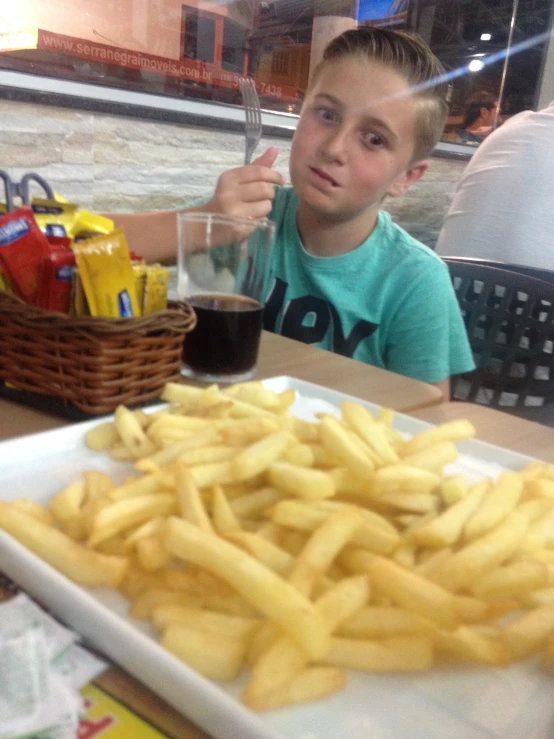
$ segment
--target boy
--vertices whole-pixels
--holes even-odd
[[[310,85],[292,144],[289,166],[293,188],[282,187],[282,177],[272,169],[278,150],[269,148],[254,164],[227,171],[219,179],[212,200],[191,210],[250,217],[267,216],[277,224],[269,290],[263,320],[269,330],[440,386],[448,397],[450,375],[471,370],[474,366],[461,316],[445,265],[435,254],[394,224],[380,206],[386,196],[398,197],[425,174],[428,164],[424,157],[433,149],[443,129],[447,111],[444,86],[431,82],[444,70],[422,41],[411,34],[367,27],[345,32],[330,43]],[[113,218],[127,230],[129,244],[149,258],[168,258],[174,254],[176,239],[175,214],[159,213]]]

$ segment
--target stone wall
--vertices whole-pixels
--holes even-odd
[[[27,171],[34,170],[47,179],[54,189],[69,199],[98,212],[124,212],[183,207],[211,192],[221,171],[242,164],[243,138],[240,134],[169,123],[164,123],[5,100],[0,100],[0,168],[8,170],[12,177],[19,179]],[[414,236],[434,247],[441,224],[465,162],[433,157],[429,173],[402,198],[388,201],[385,206],[395,220]],[[281,150],[275,167],[288,178],[288,155],[291,141],[283,138],[264,138],[258,150],[259,154],[270,144]]]

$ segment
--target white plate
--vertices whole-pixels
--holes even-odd
[[[158,645],[148,624],[128,618],[126,600],[113,591],[82,589],[65,578],[4,533],[0,531],[0,568],[72,627],[197,724],[218,739],[445,739],[551,739],[554,735],[554,709],[551,680],[530,662],[503,670],[471,667],[437,668],[427,674],[411,676],[350,673],[347,689],[326,700],[255,716],[237,701],[245,677],[230,686],[217,684],[204,679]],[[84,432],[99,421],[94,421],[0,443],[0,496],[5,499],[25,497],[44,502],[85,469],[102,469],[120,481],[130,469],[84,447]],[[461,445],[461,460],[454,467],[473,479],[486,474],[496,474],[503,468],[519,470],[531,459],[473,439]],[[335,411],[348,396],[289,377],[277,377],[263,382],[277,392],[292,387],[299,393],[293,411],[306,419],[318,411]],[[395,426],[407,436],[429,427],[427,423],[396,413]],[[379,406],[363,402],[373,412]]]

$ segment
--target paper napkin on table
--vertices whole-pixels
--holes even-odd
[[[60,624],[24,594],[20,594],[0,606],[0,739],[72,739],[76,736],[80,717],[84,712],[84,704],[78,690],[105,669],[106,665],[77,644],[78,635]]]

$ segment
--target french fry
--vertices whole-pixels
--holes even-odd
[[[412,613],[396,606],[380,606],[370,605],[362,608],[341,624],[337,631],[337,635],[358,639],[378,639],[422,633],[423,629],[421,619]]]
[[[377,592],[392,600],[396,604],[412,613],[419,615],[447,629],[455,628],[459,622],[459,616],[454,597],[446,590],[438,585],[383,558],[377,557],[370,563],[369,570],[371,581]]]
[[[136,550],[137,560],[144,570],[149,571],[156,571],[161,569],[167,565],[170,558],[168,553],[163,546],[159,537],[153,536],[147,536],[139,539],[136,543]]]
[[[318,659],[328,647],[328,633],[323,622],[310,602],[291,586],[253,558],[231,544],[203,531],[182,520],[170,518],[166,529],[165,546],[174,555],[186,561],[202,566],[220,577],[233,586],[238,593],[249,603],[270,618],[295,640],[311,656]]]
[[[429,523],[414,530],[411,537],[416,543],[422,546],[436,548],[448,546],[457,542],[461,535],[466,522],[473,512],[477,510],[486,494],[490,483],[486,480],[478,483],[460,500],[437,517],[432,519]]]
[[[521,544],[521,551],[527,553],[531,553],[550,545],[554,542],[554,508],[547,512],[539,519],[531,523],[527,532]]]
[[[265,510],[283,498],[283,493],[279,490],[273,487],[265,487],[258,490],[236,498],[230,502],[230,507],[234,514],[240,519],[261,515]]]
[[[203,675],[213,680],[226,681],[231,681],[236,678],[243,662],[246,645],[245,641],[231,638],[223,635],[198,629],[181,623],[171,622],[162,635],[161,642],[163,646]]]
[[[119,434],[115,425],[113,422],[106,422],[97,425],[87,431],[85,435],[85,443],[88,448],[94,451],[106,451],[116,443],[119,439]]]
[[[463,475],[460,474],[447,477],[442,480],[439,490],[440,490],[440,495],[446,506],[451,506],[458,502],[465,497],[468,491],[468,487],[465,479]]]
[[[383,464],[396,464],[399,460],[398,455],[380,426],[375,421],[371,413],[362,406],[356,403],[346,401],[341,403],[341,410],[343,418],[346,422],[358,435],[378,457]]]
[[[500,638],[492,638],[482,634],[470,627],[462,625],[455,630],[450,632],[438,630],[433,634],[433,639],[438,651],[441,651],[456,655],[466,660],[498,667],[506,666],[512,660],[508,644]]]
[[[508,516],[497,528],[467,545],[454,554],[439,567],[434,576],[435,580],[449,590],[456,592],[468,586],[480,576],[509,559],[517,550],[527,530],[528,524],[525,518],[516,511]]]
[[[520,499],[523,488],[523,482],[520,476],[513,472],[503,472],[491,489],[485,496],[477,509],[466,522],[464,528],[464,536],[466,540],[473,540],[493,529],[513,511]]]
[[[394,492],[380,495],[379,502],[384,506],[388,506],[397,509],[419,513],[426,513],[432,511],[436,511],[438,507],[438,498],[432,494],[426,493],[415,493]]]
[[[332,497],[335,492],[335,486],[332,477],[323,471],[293,466],[285,462],[276,462],[270,465],[267,475],[270,484],[288,494],[301,498],[314,500]]]
[[[453,462],[457,459],[458,453],[454,444],[449,441],[444,441],[431,446],[426,447],[420,451],[407,455],[402,458],[403,463],[408,465],[422,468],[431,471],[435,471],[439,470],[445,465]]]
[[[279,431],[268,435],[248,447],[238,454],[234,459],[232,465],[233,472],[236,479],[241,481],[250,479],[263,472],[274,462],[281,457],[293,439],[292,435],[285,431]]]
[[[49,506],[52,513],[57,520],[62,523],[74,517],[79,515],[83,503],[85,498],[85,484],[81,480],[71,483],[53,497],[50,502]]]
[[[365,547],[375,552],[385,554],[391,552],[400,540],[398,533],[386,520],[370,511],[363,511],[363,521],[352,537],[352,543],[361,547]],[[272,514],[272,520],[277,524],[297,530],[307,532],[312,531],[320,525],[331,514],[330,510],[319,509],[301,502],[285,500],[276,504]]]
[[[479,598],[490,600],[502,600],[520,596],[532,590],[539,589],[546,585],[547,575],[547,568],[543,563],[530,561],[519,561],[494,570],[484,575],[471,584],[471,591]]]
[[[251,676],[243,694],[244,703],[254,707],[267,695],[295,677],[308,663],[308,655],[292,640],[286,636],[280,638],[262,654],[253,666]],[[346,579],[318,599],[316,606],[317,613],[326,625],[329,633],[333,632],[340,624],[358,610],[369,598],[369,585],[366,577],[355,576]]]
[[[24,498],[20,498],[12,501],[12,505],[23,512],[33,517],[47,525],[51,526],[55,526],[55,518],[51,510],[35,501]]]
[[[476,432],[475,428],[471,422],[465,419],[461,419],[444,423],[434,427],[425,430],[417,434],[404,445],[401,454],[404,458],[444,442],[458,442],[475,436]]]
[[[210,487],[216,484],[225,484],[235,482],[235,477],[231,460],[219,462],[214,462],[196,465],[189,468],[190,474],[193,481],[197,488],[201,489]]]
[[[124,576],[129,562],[126,558],[110,556],[87,550],[60,531],[37,519],[5,501],[0,500],[0,528],[15,538],[22,544],[75,582],[88,587],[117,587]]]
[[[161,516],[149,519],[143,524],[139,526],[126,536],[123,547],[126,553],[131,552],[140,538],[155,536],[160,534],[165,524],[165,518]]]
[[[501,634],[509,645],[513,659],[518,660],[524,659],[540,649],[546,642],[554,630],[554,605],[547,605],[524,614],[504,628]]]
[[[211,521],[208,515],[197,487],[192,473],[179,459],[175,464],[176,493],[180,515],[186,520],[192,523],[208,533],[212,533],[214,529]]]
[[[339,510],[324,521],[308,540],[295,562],[289,577],[290,584],[303,594],[309,597],[317,579],[325,574],[338,554],[349,541],[362,522],[362,517],[354,507],[346,507]]]
[[[226,537],[229,541],[255,556],[257,560],[273,571],[283,577],[288,577],[294,565],[295,561],[294,557],[285,550],[268,540],[257,534],[240,531],[226,533]]]
[[[101,542],[122,531],[134,525],[140,524],[153,517],[170,515],[176,512],[177,502],[173,495],[161,494],[149,495],[116,502],[100,510],[94,519],[92,530],[89,536],[88,543],[89,548],[93,548]]]
[[[305,444],[298,444],[291,446],[284,452],[283,459],[285,461],[292,465],[300,467],[313,467],[315,463],[315,455],[312,446]]]
[[[492,611],[490,603],[481,600],[477,597],[458,595],[456,598],[456,605],[460,618],[463,623],[469,624],[480,623],[490,618]]]
[[[309,702],[324,698],[346,687],[347,679],[345,673],[339,669],[327,667],[310,667],[296,674],[288,684],[282,684],[270,693],[250,703],[249,707],[255,711],[273,710],[287,706]]]
[[[218,433],[216,429],[211,427],[206,427],[177,442],[155,452],[151,455],[136,462],[135,467],[140,470],[144,464],[153,465],[154,469],[163,467],[173,462],[179,457],[189,451],[202,448],[213,443],[217,439]]]
[[[121,440],[130,453],[137,458],[153,453],[155,450],[153,445],[144,432],[135,415],[124,406],[120,405],[116,409],[114,417],[114,422]]]
[[[176,604],[167,604],[153,607],[152,616],[152,621],[157,631],[162,631],[172,623],[179,623],[200,630],[225,636],[226,635],[234,639],[243,640],[248,639],[254,629],[259,623],[257,619],[249,617],[234,616],[213,611]]]
[[[404,464],[392,464],[377,470],[373,478],[373,491],[376,498],[378,499],[388,494],[397,492],[428,494],[439,488],[441,481],[440,475],[430,471]]]
[[[164,476],[164,472],[157,472],[150,474],[146,474],[141,477],[137,477],[122,484],[114,489],[109,493],[109,497],[114,501],[119,501],[152,494],[161,490]]]
[[[114,486],[109,476],[104,472],[97,470],[86,470],[82,472],[85,485],[85,497],[87,501],[99,497],[106,497],[113,490]]]
[[[326,449],[336,456],[357,476],[363,478],[372,475],[375,466],[369,455],[364,452],[353,440],[349,435],[348,430],[336,419],[332,417],[325,417],[320,424],[320,441]]]
[[[157,587],[147,588],[138,594],[133,601],[130,610],[130,617],[141,620],[151,620],[154,609],[166,605],[175,605],[196,608],[201,608],[204,602],[203,596],[198,593],[192,593],[180,590],[173,590],[168,588]],[[156,577],[151,581],[156,582]]]
[[[224,490],[219,484],[212,487],[212,512],[213,526],[220,535],[224,535],[233,532],[240,532],[241,526],[235,513],[230,505]]]
[[[393,637],[377,641],[350,639],[335,637],[331,639],[331,649],[323,656],[322,663],[334,666],[370,672],[409,672],[429,670],[433,663],[433,645],[430,637],[419,635]]]

